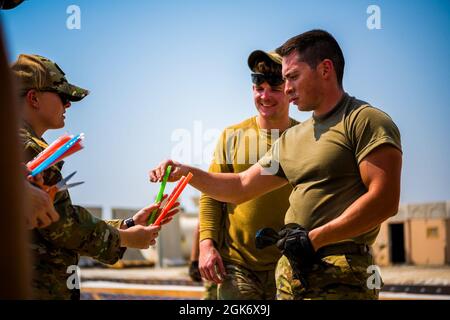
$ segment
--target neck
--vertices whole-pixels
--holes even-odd
[[[316,116],[322,116],[326,114],[332,110],[338,103],[341,100],[344,93],[343,89],[339,88],[335,88],[334,90],[331,90],[325,94],[323,99],[319,105],[314,111],[313,114]]]
[[[33,130],[36,135],[37,135],[40,139],[47,130],[47,128],[41,124],[35,119],[32,118],[34,117],[27,116],[25,113],[24,120]]]
[[[260,115],[258,115],[256,119],[259,128],[268,130],[273,129],[279,129],[280,131],[284,131],[288,128],[290,124],[290,120],[289,116],[283,117],[279,119],[269,119],[265,118]]]

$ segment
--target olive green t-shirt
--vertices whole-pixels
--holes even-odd
[[[401,150],[400,134],[398,128],[388,115],[364,102],[344,94],[343,98],[332,111],[322,117],[312,117],[306,121],[286,131],[259,162],[264,168],[271,167],[277,168],[274,173],[287,179],[294,188],[289,198],[290,206],[286,214],[285,223],[297,223],[309,229],[313,229],[323,225],[339,216],[356,200],[367,191],[360,176],[359,165],[364,158],[373,150],[383,144],[389,144]],[[360,243],[370,244],[374,242],[379,231],[379,225],[368,232],[350,240]]]
[[[265,271],[274,269],[281,253],[274,246],[261,250],[255,248],[255,237],[257,230],[266,227],[271,227],[278,230],[284,225],[284,216],[289,206],[288,199],[293,186],[287,185],[262,196],[237,205],[220,202],[204,194],[200,198],[200,241],[208,238],[214,240],[224,261],[242,266],[253,271]],[[254,164],[269,150],[273,143],[279,136],[279,130],[274,131],[259,129],[255,116],[236,125],[229,127],[223,131],[216,148],[209,171],[220,173],[238,173],[246,170]],[[292,118],[290,126],[296,126],[297,122]]]

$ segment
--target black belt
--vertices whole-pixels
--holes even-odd
[[[325,246],[319,249],[316,253],[318,257],[324,257],[332,255],[348,254],[352,254],[363,255],[370,253],[370,247],[365,244],[357,244],[353,242],[344,242],[346,243],[341,243]]]

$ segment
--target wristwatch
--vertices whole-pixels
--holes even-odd
[[[130,228],[134,226],[135,226],[135,222],[134,222],[133,218],[129,218],[125,220],[124,221],[124,222],[128,228]]]

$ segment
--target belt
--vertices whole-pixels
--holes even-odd
[[[332,255],[349,254],[364,255],[370,253],[370,247],[365,244],[357,244],[353,242],[344,242],[346,243],[341,243],[325,246],[319,249],[315,254],[319,257],[324,257]]]

